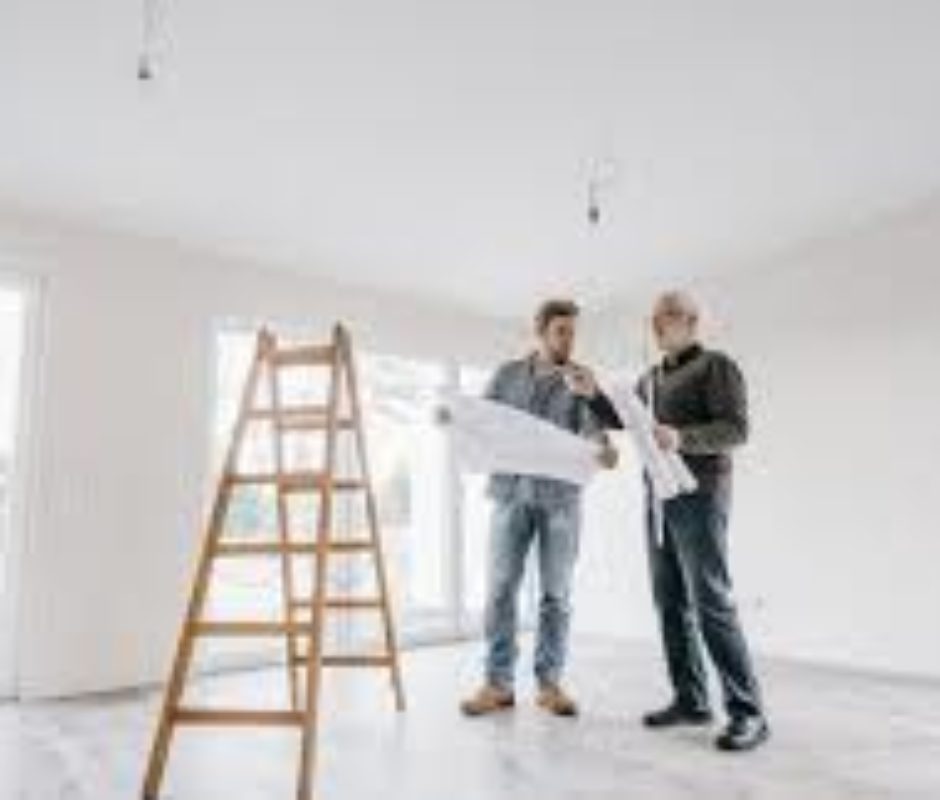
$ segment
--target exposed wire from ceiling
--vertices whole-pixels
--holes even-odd
[[[158,67],[166,40],[166,27],[167,5],[166,0],[142,0],[141,13],[141,38],[137,64],[137,79],[142,82],[152,81],[157,77]]]
[[[590,165],[587,186],[587,221],[594,228],[598,227],[605,219],[605,211],[604,200],[617,181],[619,169],[618,162],[612,157],[607,156],[596,160]]]

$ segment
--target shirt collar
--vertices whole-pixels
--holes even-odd
[[[696,358],[702,353],[703,349],[702,345],[696,342],[688,346],[673,356],[667,356],[663,362],[664,369],[668,371],[679,368],[683,366]]]
[[[562,365],[550,365],[542,361],[539,352],[534,349],[527,358],[529,374],[534,378],[545,380],[562,380]]]

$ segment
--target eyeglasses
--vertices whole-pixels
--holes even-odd
[[[653,320],[655,321],[659,319],[680,320],[690,319],[691,317],[687,311],[677,308],[665,308],[667,309],[657,310],[653,315]]]

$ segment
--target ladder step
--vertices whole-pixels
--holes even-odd
[[[295,473],[282,476],[281,486],[282,490],[288,492],[301,492],[315,490],[324,490],[327,483],[321,473],[313,473],[309,474]],[[367,487],[363,480],[347,478],[340,479],[334,478],[331,483],[334,491],[354,491],[363,490]]]
[[[320,488],[323,483],[323,474],[319,472],[304,472],[302,473],[286,473],[279,476],[275,473],[229,473],[228,478],[229,482],[236,485],[275,485],[279,483],[297,485],[303,484],[307,488]]]
[[[278,541],[263,541],[227,542],[223,541],[216,544],[215,555],[221,557],[244,557],[287,554],[296,555],[314,555],[320,551],[320,546],[315,542],[305,542],[293,541],[286,544]],[[353,553],[366,552],[374,550],[374,544],[369,540],[341,540],[327,543],[327,551],[333,553]]]
[[[230,484],[237,485],[272,485],[277,484],[278,480],[277,474],[273,473],[229,473],[226,478]],[[305,475],[308,479],[320,481],[321,479],[319,473],[310,473],[309,476]]]
[[[393,660],[390,656],[380,655],[353,655],[339,656],[335,655],[322,657],[321,662],[324,667],[383,667],[392,665]]]
[[[254,637],[291,634],[312,634],[311,623],[298,621],[293,622],[279,621],[200,621],[191,624],[191,632],[196,636],[239,637]]]
[[[333,598],[327,598],[324,603],[326,608],[333,609],[359,610],[376,609],[381,609],[383,605],[381,598],[370,598],[335,597]],[[311,609],[313,605],[312,600],[296,600],[292,602],[292,606],[299,609]]]
[[[273,364],[277,367],[289,367],[311,365],[327,365],[332,363],[334,356],[335,348],[331,345],[323,345],[319,346],[300,346],[279,348],[270,352],[269,356]]]
[[[331,656],[323,656],[320,663],[324,667],[349,667],[356,668],[389,667],[393,665],[393,657],[385,655],[348,655],[342,656],[335,655]],[[292,662],[296,667],[307,664],[308,660],[305,655],[293,657]]]
[[[302,712],[294,711],[267,710],[204,709],[198,708],[177,708],[172,716],[174,722],[181,724],[196,725],[230,725],[253,726],[300,726],[304,724],[306,718]]]
[[[250,542],[221,542],[216,545],[215,556],[246,556],[292,554],[315,554],[319,548],[315,542],[293,542],[285,543],[274,541],[254,541]]]
[[[327,418],[303,417],[299,416],[286,418],[282,416],[280,420],[275,423],[281,432],[293,432],[326,431],[328,427]],[[337,429],[350,430],[354,428],[354,421],[348,418],[336,418],[336,425]]]
[[[327,482],[322,472],[297,472],[295,473],[285,473],[279,476],[275,473],[229,473],[226,480],[232,485],[280,485],[284,492],[323,491]],[[337,491],[349,491],[362,490],[366,488],[365,482],[359,479],[344,478],[340,479],[335,478],[331,481],[333,489]]]
[[[327,547],[330,552],[343,553],[352,553],[373,551],[377,548],[372,540],[364,539],[348,539],[346,540],[335,540],[328,543]]]
[[[381,598],[328,598],[325,602],[326,607],[332,609],[360,610],[381,609],[383,605]]]
[[[257,421],[272,421],[283,431],[326,430],[327,424],[327,407],[322,405],[285,406],[276,411],[271,408],[262,408],[254,409],[248,413],[248,418]],[[340,417],[335,421],[339,428],[350,429],[354,427],[353,419],[346,417]]]

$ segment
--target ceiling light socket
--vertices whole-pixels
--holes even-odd
[[[146,53],[140,55],[137,67],[137,79],[142,82],[146,82],[152,80],[155,76],[153,61],[150,55]]]
[[[587,221],[594,229],[602,223],[602,195],[609,192],[618,179],[619,166],[615,158],[609,157],[597,158],[591,163],[588,176],[587,191]]]

